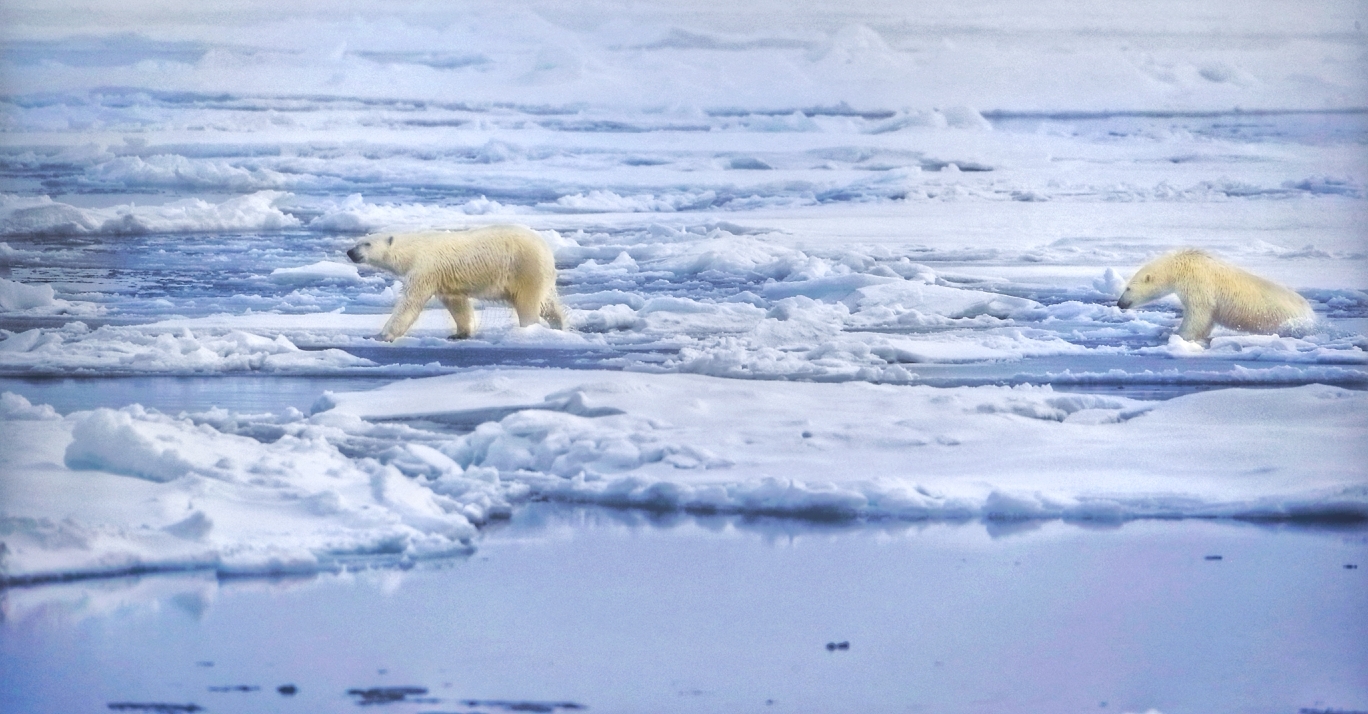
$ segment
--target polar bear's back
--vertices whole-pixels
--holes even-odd
[[[1218,324],[1246,332],[1270,333],[1289,326],[1301,326],[1314,320],[1314,313],[1309,303],[1295,291],[1218,259],[1202,251],[1188,250],[1166,256],[1158,261],[1169,261],[1165,268],[1173,273],[1174,286],[1186,305],[1208,304]]]
[[[460,231],[436,231],[407,234],[400,237],[402,244],[391,249],[408,254],[411,259],[408,275],[411,279],[429,279],[434,281],[437,292],[463,293],[474,297],[505,298],[533,286],[553,286],[555,279],[554,256],[543,239],[529,228],[512,225],[496,225]]]
[[[1314,312],[1306,299],[1291,289],[1233,266],[1225,265],[1233,274],[1221,281],[1219,288],[1226,294],[1215,302],[1214,317],[1217,323],[1238,330],[1255,333],[1272,333],[1288,327],[1300,327],[1314,320]]]

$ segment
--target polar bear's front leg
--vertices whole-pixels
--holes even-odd
[[[417,319],[426,303],[433,296],[434,291],[415,284],[405,286],[401,299],[397,302],[390,318],[383,329],[380,338],[386,341],[392,341],[405,334]]]
[[[1203,343],[1207,342],[1214,325],[1214,306],[1203,301],[1194,301],[1190,304],[1184,304],[1184,315],[1177,331],[1178,335],[1187,341]]]
[[[439,297],[454,319],[456,326],[456,332],[454,336],[457,339],[466,339],[472,335],[476,326],[476,318],[471,301],[468,297],[461,295],[441,295]]]

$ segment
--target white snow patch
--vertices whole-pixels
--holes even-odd
[[[8,335],[0,344],[0,367],[12,373],[41,374],[97,373],[107,375],[132,374],[191,374],[237,372],[296,373],[321,373],[374,366],[373,362],[347,353],[339,349],[302,350],[284,335],[268,337],[236,329],[194,332],[187,327],[176,328],[104,326],[91,331],[84,323],[72,322],[58,328],[36,328]]]
[[[174,418],[134,406],[74,413],[63,420],[40,410],[36,421],[27,403],[6,393],[0,431],[0,490],[6,495],[0,526],[5,547],[0,576],[5,582],[166,569],[209,568],[232,573],[308,572],[341,567],[351,559],[398,560],[437,556],[466,550],[475,531],[471,524],[506,511],[505,492],[494,475],[478,471],[469,479],[459,469],[445,468],[432,488],[373,458],[349,459],[330,440],[345,440],[345,431],[324,418],[313,424],[298,415],[283,422],[284,435],[271,443],[218,430],[234,423],[222,415]],[[408,449],[438,460],[416,444]]]
[[[346,283],[358,283],[362,282],[357,266],[336,261],[321,261],[309,265],[290,268],[275,268],[270,275],[272,281],[280,284],[291,285],[304,285],[327,281],[336,281]]]
[[[89,235],[112,234],[187,233],[220,231],[276,230],[300,226],[300,221],[277,207],[291,194],[278,191],[262,190],[214,204],[196,198],[179,200],[159,206],[126,205],[100,209],[84,209],[53,201],[49,197],[31,198],[0,195],[0,235]]]
[[[26,285],[6,279],[0,278],[0,310],[7,311],[19,311],[52,306],[56,304],[55,293],[52,287],[48,285]]]
[[[1196,394],[1160,403],[1054,392],[1048,388],[936,388],[886,385],[740,382],[687,375],[569,372],[554,370],[482,370],[388,386],[371,392],[331,395],[325,408],[371,418],[517,408],[512,415],[486,423],[444,451],[463,467],[495,467],[503,478],[521,480],[543,495],[571,500],[684,509],[909,517],[1011,517],[1124,518],[1155,516],[1277,516],[1324,513],[1368,513],[1368,471],[1344,465],[1361,463],[1366,394],[1318,385],[1275,392],[1237,389]]]

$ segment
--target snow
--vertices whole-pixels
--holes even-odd
[[[37,328],[14,334],[0,342],[0,367],[12,374],[31,376],[70,374],[128,375],[137,374],[189,374],[246,372],[289,373],[328,373],[373,367],[375,363],[334,348],[304,351],[282,334],[272,338],[238,330],[198,336],[190,330],[158,331],[111,326],[103,326],[92,330],[83,322],[72,322],[55,329]]]
[[[271,437],[237,435],[216,428],[232,417],[216,413],[175,418],[135,406],[75,413],[64,418],[28,404],[23,398],[6,392],[2,451],[6,513],[5,578],[11,583],[54,578],[207,568],[222,573],[287,573],[337,569],[356,558],[389,559],[434,557],[467,550],[475,531],[470,521],[483,522],[490,511],[507,507],[492,482],[449,472],[432,489],[416,483],[395,468],[372,459],[351,460],[328,442],[323,432],[337,429],[294,419]]]
[[[44,307],[48,307],[55,304],[54,291],[52,287],[48,285],[31,286],[0,278],[0,310],[13,311]]]
[[[7,579],[18,581],[88,574],[193,568],[261,572],[335,568],[354,555],[418,559],[462,547],[482,522],[530,498],[671,510],[832,518],[1127,520],[1137,518],[1368,518],[1363,441],[1342,438],[1363,428],[1366,393],[1316,385],[1282,390],[1227,389],[1154,402],[1033,387],[958,387],[728,381],[695,375],[544,369],[487,369],[395,383],[367,392],[325,393],[312,416],[203,413],[172,417],[135,406],[72,413],[64,418],[6,392],[0,434],[6,440]],[[429,428],[433,424],[472,428],[462,435]]]
[[[747,513],[823,513],[886,517],[1113,518],[1368,513],[1360,444],[1337,443],[1333,434],[1362,427],[1363,393],[1316,385],[1278,392],[1236,389],[1185,396],[1157,404],[1119,397],[1061,393],[1045,387],[939,389],[888,385],[751,382],[740,385],[696,376],[538,370],[498,370],[403,382],[370,392],[328,395],[319,406],[364,418],[461,419],[463,414],[514,412],[442,447],[461,466],[493,467],[508,479],[521,472],[534,492],[568,500]]]
[[[80,10],[22,1],[7,35],[22,40],[15,57],[25,71],[13,80],[15,93],[154,87],[162,91],[357,97],[401,96],[451,104],[451,119],[462,119],[460,103],[635,105],[657,108],[660,123],[692,123],[702,107],[766,108],[757,128],[792,127],[795,108],[849,104],[906,107],[913,122],[975,128],[971,107],[1022,111],[1264,108],[1357,106],[1361,61],[1353,33],[1354,5],[1330,4],[1311,12],[1289,13],[1279,2],[1201,9],[1179,2],[1082,10],[1071,2],[1050,2],[1006,12],[993,3],[941,6],[924,12],[893,3],[870,3],[843,13],[818,5],[695,3],[686,14],[667,4],[620,5],[596,2],[570,8],[531,3],[476,3],[455,13],[422,6],[395,8],[358,4],[338,18],[325,3],[305,3],[286,12],[261,1],[235,2],[230,11],[167,7],[160,3],[91,3]],[[97,108],[78,105],[40,113],[48,126],[107,118]],[[310,121],[309,117],[266,115],[249,119],[261,127]],[[185,124],[216,129],[217,123],[189,106]],[[384,122],[405,121],[403,114],[388,114]]]
[[[31,315],[54,315],[58,314],[95,316],[103,311],[98,305],[55,298],[55,290],[49,285],[44,284],[30,285],[0,277],[0,313],[21,313]]]
[[[288,194],[277,191],[259,191],[215,204],[199,199],[187,199],[153,207],[137,207],[132,204],[104,209],[82,209],[41,196],[35,199],[0,195],[0,235],[68,235],[169,233],[282,229],[299,225],[299,220],[282,212],[273,204]],[[137,180],[122,176],[112,182],[128,185],[139,184]],[[178,186],[193,185],[180,183],[183,173],[177,169],[173,183]]]
[[[361,282],[358,269],[353,265],[332,261],[320,261],[309,265],[290,268],[278,268],[272,271],[270,277],[275,282],[288,285],[299,284],[305,284],[333,280],[349,283],[357,283]]]
[[[1368,384],[1368,249],[1364,246],[1365,66],[1355,7],[1331,4],[1292,14],[1276,3],[1234,6],[950,3],[936,7],[870,2],[837,11],[811,4],[657,3],[466,3],[462,7],[296,4],[287,9],[241,0],[217,8],[100,1],[73,8],[25,0],[8,7],[0,112],[0,518],[5,582],[193,568],[232,574],[340,570],[354,563],[405,563],[471,549],[479,527],[538,498],[662,510],[856,519],[1117,522],[1145,518],[1365,518],[1363,390]],[[453,342],[451,318],[434,304],[395,345],[375,339],[403,284],[343,257],[358,233],[384,229],[465,227],[522,222],[554,249],[570,330],[517,326],[506,304],[482,301],[475,337]],[[1302,293],[1317,321],[1273,336],[1218,330],[1206,347],[1173,336],[1182,309],[1172,299],[1121,312],[1114,301],[1136,266],[1181,246],[1198,247]],[[151,409],[152,395],[45,406],[41,380],[171,381],[205,379],[227,400],[243,379],[293,380],[321,396],[316,412]],[[394,381],[371,392],[345,392],[337,377]]]

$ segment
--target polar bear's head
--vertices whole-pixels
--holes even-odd
[[[396,237],[392,234],[367,235],[345,253],[349,259],[356,263],[362,263],[384,267],[388,266],[387,256],[394,244]]]
[[[1158,271],[1154,270],[1152,265],[1147,265],[1137,272],[1131,279],[1117,301],[1118,308],[1124,309],[1145,304],[1161,297],[1173,291],[1171,282],[1165,279]]]
[[[1123,292],[1117,301],[1117,306],[1122,310],[1148,303],[1175,292],[1180,282],[1190,281],[1191,276],[1207,268],[1212,263],[1212,258],[1204,252],[1194,249],[1185,249],[1161,256],[1144,265],[1132,276]]]

